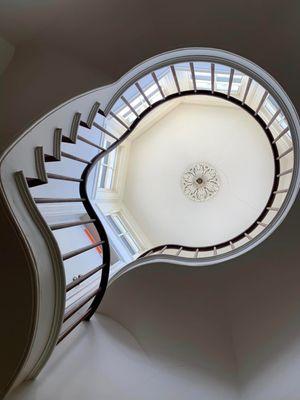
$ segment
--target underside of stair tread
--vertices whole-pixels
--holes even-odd
[[[46,162],[54,162],[61,161],[54,156],[55,155],[46,154],[44,155],[45,161]]]
[[[83,169],[92,167],[96,156],[107,151],[102,147],[93,141],[86,139],[91,133],[97,133],[94,124],[97,113],[101,114],[100,103],[95,102],[90,111],[86,122],[81,121],[81,113],[77,112],[73,114],[70,132],[57,128],[48,134],[53,136],[52,150],[50,137],[50,146],[45,147],[46,154],[43,146],[34,147],[34,164],[33,173],[26,177],[27,187],[31,188],[49,183],[49,193],[44,191],[31,191],[31,200],[33,200],[40,215],[45,220],[43,213],[43,206],[60,203],[83,203],[79,206],[86,211],[88,219],[68,221],[50,224],[46,221],[55,241],[54,231],[80,226],[90,225],[91,229],[99,230],[96,218],[88,211],[88,207],[83,205],[88,201],[85,194],[74,194],[74,197],[64,197],[64,184],[57,186],[52,180],[68,181],[82,183],[84,179],[71,176],[73,175],[81,175]],[[82,316],[69,326],[62,325],[58,343],[84,319],[89,319],[97,307],[103,295],[103,289],[107,284],[109,263],[106,262],[80,275],[66,286],[66,292],[76,287],[81,288],[81,284],[95,275],[95,280],[100,275],[98,288],[89,293],[72,308],[65,310],[65,321],[75,314],[76,319],[79,311],[87,302],[93,300],[91,309],[84,310]],[[60,253],[63,260],[68,260],[94,249],[100,254],[104,261],[107,256],[107,240],[91,240],[91,243],[64,254],[60,247]],[[46,170],[47,162],[56,162],[53,167]],[[62,151],[62,143],[68,143],[76,146],[65,145],[66,151]],[[112,137],[117,141],[118,139],[104,129],[101,130]],[[97,149],[88,149],[85,145],[91,146]],[[105,235],[105,231],[101,236],[99,231],[99,238]],[[76,163],[83,163],[82,167]],[[80,126],[83,128],[80,135]],[[76,154],[83,155],[84,159]],[[78,162],[73,163],[68,160]]]
[[[32,187],[41,186],[39,185],[44,185],[48,182],[45,182],[37,178],[33,178],[27,177],[26,178],[27,183],[30,188]]]
[[[70,135],[68,136],[64,134],[62,135],[62,139],[60,139],[64,142],[71,143],[75,144],[77,139],[78,130],[80,123],[81,117],[81,113],[77,112],[74,115],[70,131]]]

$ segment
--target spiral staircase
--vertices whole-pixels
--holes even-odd
[[[41,297],[39,304],[39,315],[35,327],[35,336],[27,362],[26,376],[36,376],[47,360],[55,345],[59,343],[82,322],[90,319],[99,306],[109,283],[130,269],[144,265],[154,260],[177,263],[183,265],[207,266],[227,260],[250,250],[265,239],[281,223],[295,199],[299,185],[299,121],[295,110],[282,89],[267,73],[248,61],[229,53],[208,49],[185,49],[163,54],[146,61],[132,70],[114,84],[91,92],[72,100],[45,116],[21,136],[1,158],[1,191],[11,215],[17,225],[33,264],[33,277],[39,281],[37,295]],[[274,177],[272,189],[267,202],[259,216],[248,228],[229,240],[209,246],[190,247],[179,243],[165,243],[145,251],[113,274],[110,270],[111,265],[110,240],[105,228],[105,222],[95,206],[91,187],[94,180],[96,167],[106,155],[116,149],[134,130],[145,116],[164,103],[185,96],[214,96],[240,107],[252,116],[264,131],[272,150],[274,161]],[[92,227],[95,234],[92,242],[64,251],[56,237],[59,232],[65,232],[77,226]],[[77,202],[85,214],[84,218],[49,223],[43,214],[44,206],[61,204],[66,210]],[[70,267],[68,261],[86,254],[85,263],[89,262],[88,254],[98,249],[98,264],[70,281],[66,281],[65,275]],[[51,197],[44,197],[38,195],[40,187],[48,187]],[[233,89],[237,78],[245,84],[238,94]],[[62,182],[73,195],[68,197],[63,192],[63,186],[52,185],[57,181]],[[224,82],[218,81],[218,73],[228,77]],[[272,105],[271,111],[266,111],[267,101]],[[108,147],[104,147],[103,138],[107,139]],[[250,96],[254,86],[256,97]],[[126,117],[119,110],[126,110]]]

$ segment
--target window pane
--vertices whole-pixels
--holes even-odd
[[[113,228],[116,233],[118,234],[119,238],[125,247],[129,252],[132,255],[136,254],[139,250],[139,248],[131,234],[121,214],[119,212],[107,216],[107,218],[109,222]]]
[[[138,252],[138,248],[134,245],[132,247],[132,239],[131,242],[127,236],[121,236],[121,239],[123,243],[127,249],[130,253],[132,255],[136,254]]]
[[[152,104],[163,99],[158,88],[151,75],[152,74],[149,74],[139,80],[139,83],[143,91],[150,102]]]
[[[200,62],[194,62],[195,76],[197,89],[202,90],[211,90],[211,65],[210,63]]]
[[[190,67],[189,63],[179,63],[174,65],[177,77],[181,91],[193,90],[193,85]]]
[[[112,215],[107,215],[107,219],[112,227],[115,231],[118,234],[122,234],[122,232],[117,224],[116,224],[114,219]]]
[[[117,149],[115,149],[103,157],[100,163],[99,178],[99,187],[103,189],[110,190],[112,190],[113,186],[113,181],[116,164],[117,158]],[[111,143],[111,142],[105,139],[103,145],[108,147]]]
[[[101,165],[100,167],[99,178],[100,176],[99,183],[99,187],[104,189],[105,187],[105,183],[107,168],[105,165]]]
[[[277,103],[274,98],[270,95],[269,94],[264,104],[264,106],[266,109],[271,115],[272,116],[276,113],[279,108],[279,107]]]
[[[104,128],[105,128],[111,133],[115,136],[119,138],[121,136],[126,132],[126,128],[121,124],[114,118],[109,114],[105,119]]]
[[[279,112],[281,113],[277,116],[276,121],[280,125],[282,129],[284,129],[288,126],[288,122],[287,122],[286,118],[282,112]]]
[[[145,100],[138,90],[136,86],[132,85],[131,87],[127,89],[124,93],[124,96],[138,114],[141,114],[148,106]]]
[[[113,170],[111,168],[107,168],[106,177],[105,185],[105,189],[111,190],[112,189],[113,177]]]
[[[134,254],[138,252],[139,250],[139,249],[135,241],[132,236],[128,233],[124,236],[133,250],[134,252]]]
[[[113,105],[112,111],[122,120],[128,125],[132,125],[131,124],[136,118],[135,114],[131,111],[131,110],[122,99],[118,99],[114,106]]]
[[[124,223],[121,218],[119,213],[117,214],[115,214],[111,217],[113,217],[114,221],[119,228],[120,232],[124,234],[126,233],[127,229]]]
[[[160,85],[162,87],[163,93],[164,93],[166,97],[174,93],[177,93],[177,89],[176,86],[170,67],[164,67],[155,71],[157,77]]]
[[[217,91],[227,93],[228,91],[229,80],[230,72],[230,68],[227,66],[219,64],[215,64],[215,88]]]
[[[235,70],[232,84],[231,92],[231,96],[236,98],[240,100],[242,100],[245,92],[248,81],[248,76],[241,72],[237,70]]]

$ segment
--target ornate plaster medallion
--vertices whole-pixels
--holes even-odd
[[[181,180],[181,186],[184,194],[188,198],[194,201],[202,202],[207,200],[215,196],[219,190],[220,182],[216,171],[213,167],[206,163],[202,162],[198,162],[189,167],[183,174]]]

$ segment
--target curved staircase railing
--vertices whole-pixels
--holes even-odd
[[[264,209],[256,220],[247,229],[228,241],[207,246],[192,247],[178,244],[162,244],[146,251],[138,257],[142,260],[146,257],[165,257],[171,260],[175,257],[188,257],[194,259],[197,265],[223,261],[249,250],[270,234],[282,220],[288,211],[296,195],[299,184],[299,123],[297,115],[279,85],[274,88],[270,79],[245,59],[239,63],[235,57],[221,51],[186,49],[164,54],[149,60],[134,69],[114,85],[104,90],[103,98],[93,104],[86,121],[82,120],[81,113],[75,111],[69,136],[59,128],[54,129],[53,152],[45,151],[42,145],[35,146],[34,153],[36,177],[28,176],[21,172],[17,173],[18,179],[27,185],[27,191],[55,180],[72,183],[78,192],[77,197],[62,197],[58,192],[51,197],[32,197],[36,205],[60,203],[68,204],[79,203],[83,205],[87,215],[87,219],[48,224],[52,233],[82,225],[93,225],[99,238],[91,244],[60,254],[63,262],[94,249],[100,249],[102,260],[100,264],[66,285],[66,295],[81,287],[93,277],[92,286],[77,295],[75,302],[68,305],[65,310],[58,342],[62,340],[82,321],[90,319],[102,300],[109,281],[110,265],[110,252],[109,239],[100,218],[94,207],[89,191],[88,183],[98,162],[123,142],[134,130],[147,114],[164,103],[185,96],[214,96],[230,102],[240,107],[253,116],[263,129],[269,141],[274,157],[274,178],[272,190]],[[58,167],[65,159],[84,166],[79,177],[65,175],[63,167],[61,173],[47,172],[47,165],[55,161]],[[79,152],[65,149],[64,144],[75,149],[85,145],[93,149],[94,153],[85,159]],[[245,82],[243,92],[238,95],[234,91],[236,74]],[[251,90],[255,84],[260,95],[258,99],[249,99]],[[111,144],[106,148],[101,145],[99,134],[110,139]],[[274,110],[267,115],[265,111],[265,105],[269,100],[272,104]],[[218,68],[223,67],[223,85],[218,80]],[[278,126],[283,127],[278,134]],[[100,108],[102,100],[104,105]]]
[[[143,77],[136,81],[119,96],[106,113],[100,109],[100,105],[97,101],[92,108],[87,122],[81,121],[80,112],[74,115],[70,136],[64,136],[59,129],[55,131],[57,147],[57,162],[61,157],[87,164],[79,178],[51,173],[47,173],[43,161],[42,149],[36,148],[36,162],[39,167],[42,180],[27,178],[29,187],[47,183],[49,179],[55,179],[69,181],[79,184],[80,198],[35,198],[35,203],[72,202],[82,202],[90,219],[85,222],[94,224],[101,239],[93,244],[62,255],[63,260],[67,260],[93,248],[101,246],[103,250],[103,263],[98,267],[94,269],[67,286],[66,291],[71,290],[101,270],[100,286],[89,293],[73,306],[66,309],[63,322],[67,322],[73,315],[89,302],[92,301],[88,309],[63,330],[59,338],[59,342],[81,322],[90,318],[99,305],[107,287],[109,275],[110,261],[109,242],[103,226],[89,198],[87,190],[87,180],[92,170],[100,159],[116,148],[129,136],[148,113],[165,102],[173,100],[179,97],[201,95],[217,97],[232,103],[242,108],[254,118],[263,129],[269,141],[274,156],[274,178],[272,190],[265,207],[257,219],[244,231],[230,240],[210,246],[191,247],[178,244],[162,244],[146,251],[138,258],[142,258],[152,255],[181,257],[182,255],[196,259],[200,258],[201,253],[209,254],[209,257],[217,257],[219,252],[230,252],[261,235],[262,231],[267,228],[282,206],[289,188],[281,185],[281,180],[286,184],[286,175],[292,176],[294,171],[293,167],[283,171],[281,164],[281,160],[288,156],[294,156],[294,145],[289,126],[285,126],[279,134],[275,135],[271,128],[276,121],[283,113],[277,103],[273,115],[267,120],[261,112],[265,103],[271,95],[266,89],[261,88],[261,96],[254,109],[247,102],[251,86],[258,85],[251,76],[246,76],[247,82],[243,96],[239,99],[231,93],[235,74],[241,72],[229,67],[227,91],[219,91],[216,81],[216,67],[214,63],[210,63],[210,89],[202,89],[197,86],[195,61],[188,61],[191,88],[180,88],[181,81],[176,72],[176,64],[168,65],[176,89],[175,93],[167,93],[159,79],[159,75],[156,69],[148,73],[146,80],[152,79],[157,89],[158,97],[152,102],[140,81]],[[80,159],[73,154],[60,150],[60,142],[65,142],[76,145],[80,142],[95,148],[99,151],[91,160]],[[114,141],[108,148],[104,148],[79,133],[81,127],[89,131],[93,128],[110,137]],[[140,94],[144,101],[144,109],[140,112],[132,103],[132,99],[127,98],[126,94],[134,89]],[[130,123],[115,109],[115,105],[121,102],[128,108],[133,117]],[[288,137],[291,146],[283,152],[278,145],[280,138]],[[105,124],[109,118],[120,128],[113,132],[109,131]],[[75,221],[67,225],[51,226],[52,230],[67,228],[83,222]],[[45,163],[54,161],[53,157],[45,155],[44,159]],[[102,125],[95,121],[98,114],[102,117]]]
[[[263,129],[269,141],[274,156],[274,178],[272,190],[265,207],[257,219],[244,231],[230,240],[210,246],[189,247],[178,244],[162,244],[143,253],[140,258],[154,255],[179,257],[183,255],[198,259],[202,253],[208,254],[212,257],[216,257],[219,251],[232,251],[243,245],[245,241],[250,242],[264,229],[268,226],[273,218],[279,211],[288,188],[281,185],[281,180],[285,180],[286,175],[293,175],[293,167],[283,172],[280,162],[284,157],[294,153],[294,147],[291,139],[291,145],[284,153],[278,146],[279,139],[291,133],[288,127],[283,128],[279,135],[275,136],[271,129],[272,125],[283,111],[278,107],[267,121],[259,113],[270,95],[265,89],[255,109],[246,103],[250,88],[254,83],[253,79],[249,77],[243,97],[239,99],[231,94],[233,81],[236,70],[230,69],[227,92],[223,93],[214,85],[214,76],[215,66],[211,63],[211,90],[204,90],[197,87],[195,76],[194,62],[189,62],[192,89],[186,90],[180,89],[180,81],[176,74],[176,65],[169,65],[177,92],[170,94],[165,93],[163,87],[160,83],[155,71],[149,73],[157,87],[160,96],[156,101],[151,102],[141,84],[137,81],[134,85],[145,101],[146,107],[140,114],[130,101],[123,92],[115,104],[121,100],[134,116],[130,124],[112,107],[106,115],[100,109],[100,103],[95,103],[92,109],[87,123],[80,120],[80,114],[76,113],[73,120],[71,137],[61,136],[61,140],[74,144],[81,142],[94,147],[100,151],[90,160],[78,160],[71,154],[62,151],[61,156],[87,164],[80,178],[44,173],[46,179],[60,179],[79,183],[80,198],[66,199],[60,198],[56,199],[36,198],[36,203],[57,201],[64,202],[75,201],[82,202],[90,218],[89,222],[94,224],[99,234],[101,240],[89,246],[78,249],[70,254],[63,254],[63,261],[90,249],[101,245],[103,250],[103,264],[66,287],[68,292],[101,269],[102,273],[99,288],[92,291],[73,307],[65,311],[64,323],[88,302],[93,299],[88,310],[63,331],[58,341],[60,341],[83,320],[89,319],[100,303],[108,283],[109,271],[109,244],[104,228],[91,203],[87,191],[87,180],[90,173],[98,161],[122,143],[129,136],[148,113],[165,102],[184,96],[205,95],[220,98],[239,106],[251,115]],[[104,148],[79,134],[80,127],[88,131],[93,127],[113,139],[113,143],[108,148]],[[111,118],[123,131],[119,137],[117,132],[110,132],[105,126],[95,122],[97,114],[102,115],[104,124],[107,118]],[[36,186],[39,182],[28,178],[28,186]],[[67,226],[60,226],[61,229],[76,225],[76,220]],[[52,161],[47,155],[45,161]],[[172,254],[171,250],[176,250]]]

